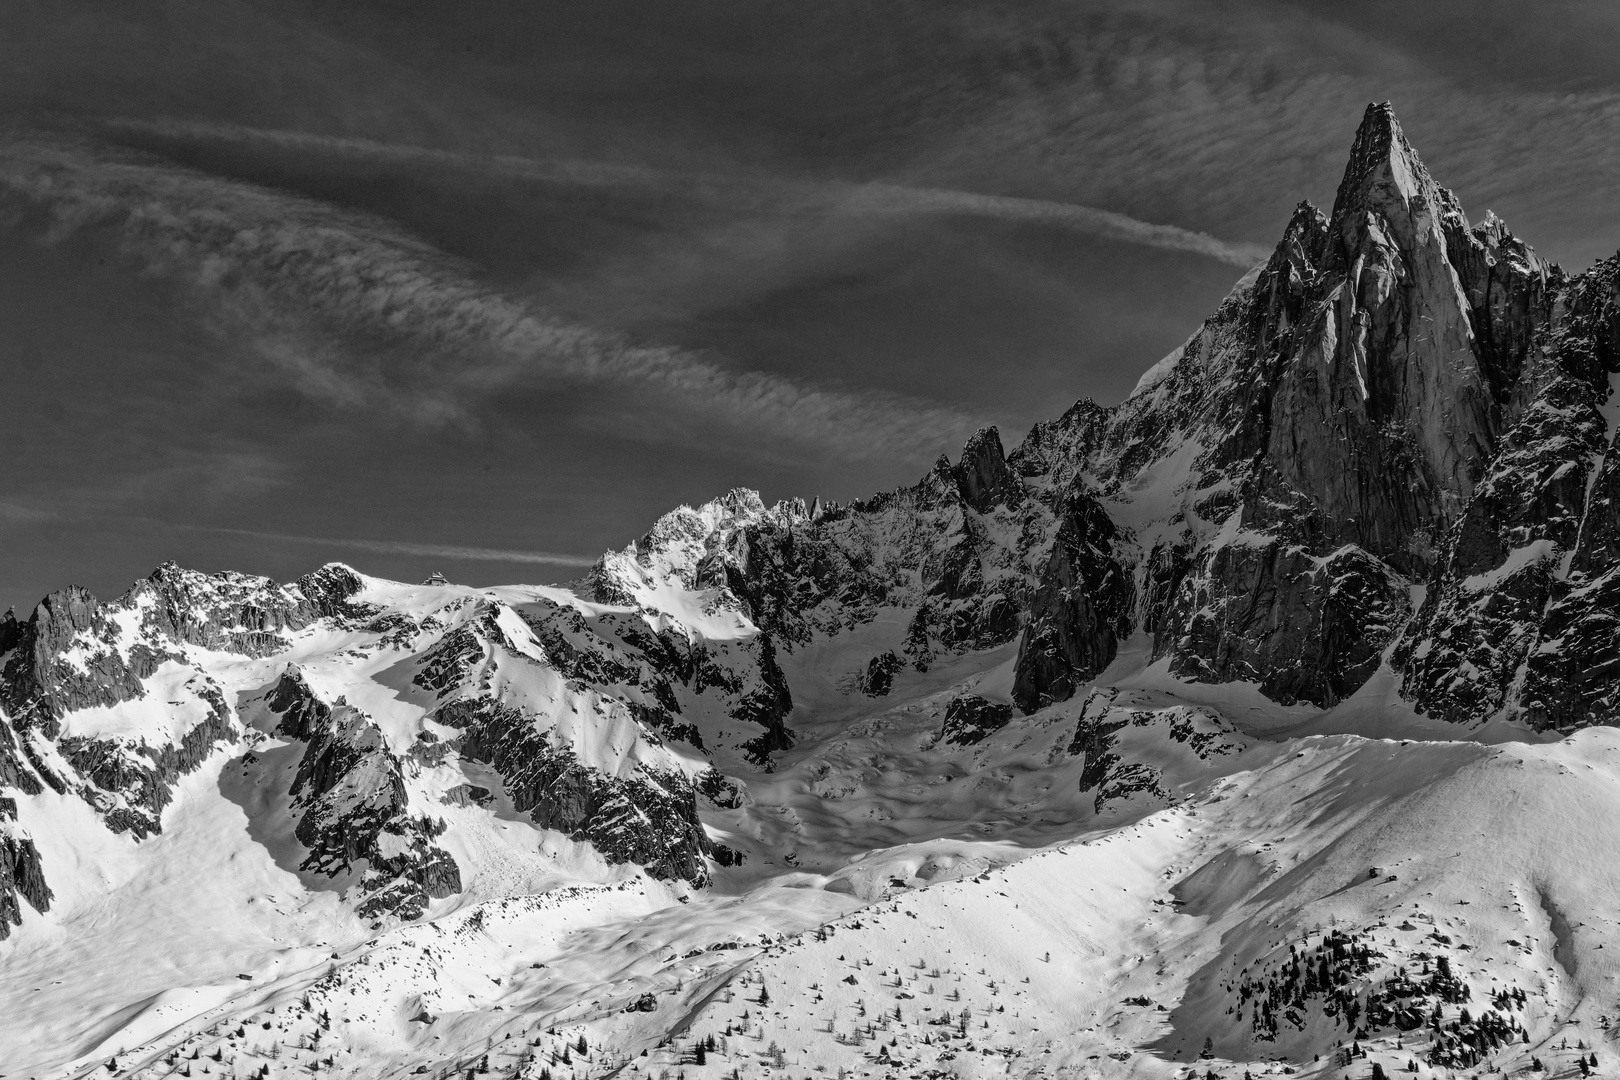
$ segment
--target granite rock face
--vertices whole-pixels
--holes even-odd
[[[908,666],[919,673],[956,654],[1006,645],[1026,635],[1032,604],[1040,604],[1044,633],[1028,661],[1029,700],[1062,698],[1076,685],[1071,664],[1111,659],[1118,638],[1130,633],[1129,581],[1108,555],[1112,527],[1105,512],[1078,479],[1060,483],[1015,467],[993,427],[974,433],[955,465],[943,457],[917,484],[846,505],[785,501],[767,509],[753,492],[735,492],[706,506],[668,514],[641,543],[604,558],[588,579],[593,598],[605,601],[629,596],[659,580],[715,590],[714,605],[736,612],[761,630],[762,648],[787,656],[821,636],[834,636],[872,625],[884,612],[903,611],[904,632],[849,673],[849,686],[869,696],[883,697]],[[1049,661],[1036,660],[1036,649],[1057,651]],[[778,700],[791,701],[785,681]]]
[[[1173,673],[1196,681],[1219,682],[1238,680],[1256,683],[1263,694],[1285,705],[1303,701],[1330,706],[1350,695],[1377,669],[1382,653],[1406,620],[1408,587],[1389,567],[1359,548],[1348,545],[1322,557],[1281,540],[1256,536],[1254,542],[1222,545],[1211,552],[1207,573],[1192,579],[1192,587],[1179,592],[1167,620],[1185,634],[1169,668]]]
[[[1307,527],[1321,543],[1357,546],[1404,573],[1423,575],[1433,566],[1435,550],[1471,493],[1481,462],[1493,451],[1499,418],[1494,414],[1492,389],[1478,353],[1467,297],[1452,260],[1447,225],[1460,223],[1461,213],[1451,195],[1433,183],[1386,106],[1373,106],[1360,126],[1314,266],[1306,265],[1297,324],[1266,331],[1277,347],[1277,378],[1269,388],[1269,422],[1257,502],[1308,515]]]
[[[1023,490],[1009,467],[997,429],[990,427],[980,429],[971,436],[964,446],[959,460],[952,470],[964,502],[978,513],[988,513],[999,505],[1016,507],[1023,497]]]
[[[1164,445],[1197,445],[1178,503],[1187,525],[1142,554],[1143,620],[1175,674],[1206,681],[1247,680],[1278,701],[1331,705],[1354,693],[1387,656],[1399,673],[1401,692],[1420,711],[1459,723],[1506,717],[1561,728],[1609,720],[1615,700],[1604,530],[1609,496],[1603,478],[1615,431],[1604,415],[1616,363],[1613,259],[1575,277],[1543,261],[1494,216],[1470,226],[1454,196],[1432,182],[1386,106],[1371,106],[1363,122],[1331,216],[1300,208],[1267,266],[1238,291],[1150,387],[1104,421],[1085,469],[1103,473],[1112,451],[1131,479],[1142,476],[1111,435],[1155,416],[1185,417]],[[1409,617],[1407,596],[1418,586],[1424,601]]]
[[[704,884],[709,880],[708,860],[722,857],[700,823],[694,780],[679,771],[646,766],[638,776],[629,779],[602,775],[565,747],[552,746],[521,712],[488,701],[481,706],[452,706],[439,714],[445,723],[464,727],[457,745],[464,757],[489,764],[502,775],[514,807],[541,828],[556,830],[575,840],[590,843],[608,862],[640,864],[654,877]]]
[[[1452,564],[1430,589],[1436,598],[1408,633],[1404,690],[1418,705],[1460,722],[1497,714],[1522,719],[1535,727],[1567,730],[1591,724],[1613,724],[1620,699],[1619,633],[1616,621],[1616,475],[1620,462],[1614,451],[1613,375],[1620,370],[1620,311],[1615,290],[1620,261],[1612,258],[1561,285],[1551,330],[1540,338],[1540,355],[1526,367],[1515,423],[1457,534]]]
[[[514,809],[538,826],[592,845],[608,862],[642,864],[652,876],[707,883],[710,860],[720,854],[699,823],[698,801],[702,785],[725,786],[692,774],[662,748],[667,737],[702,746],[697,730],[679,720],[686,703],[716,705],[749,724],[760,718],[751,705],[770,692],[760,687],[771,678],[753,667],[759,654],[742,647],[730,658],[649,634],[639,620],[605,614],[591,619],[575,608],[541,602],[520,613],[489,603],[423,658],[414,682],[439,700],[428,716],[445,735],[444,751],[493,769]],[[562,676],[561,692],[578,695],[569,712],[585,719],[561,725],[546,715],[533,680],[548,676],[541,664]],[[605,737],[615,745],[611,768],[589,745]]]
[[[1487,373],[1511,371],[1527,347],[1510,329],[1497,324],[1491,364],[1482,362],[1473,323],[1475,311],[1453,257],[1476,275],[1477,308],[1487,317],[1530,305],[1522,278],[1499,274],[1479,256],[1453,197],[1429,177],[1386,106],[1372,106],[1362,122],[1330,216],[1301,205],[1271,259],[1193,341],[1205,378],[1224,390],[1183,433],[1202,448],[1193,483],[1212,493],[1191,514],[1222,524],[1150,558],[1156,654],[1169,655],[1173,673],[1206,681],[1247,680],[1278,701],[1332,705],[1360,688],[1407,617],[1407,583],[1428,576],[1496,444],[1505,392]]]
[[[1130,622],[1152,634],[1152,653],[1183,679],[1250,682],[1276,701],[1330,706],[1355,693],[1387,657],[1400,669],[1402,693],[1421,710],[1462,722],[1506,712],[1539,725],[1592,722],[1610,702],[1601,654],[1609,642],[1602,599],[1604,554],[1576,552],[1603,519],[1600,468],[1614,431],[1602,416],[1613,368],[1613,268],[1607,263],[1574,278],[1546,263],[1493,216],[1471,226],[1456,199],[1428,175],[1386,104],[1368,108],[1330,214],[1302,203],[1271,258],[1240,285],[1187,343],[1145,376],[1132,396],[1111,410],[1084,403],[1034,432],[1010,457],[1014,470],[1029,479],[1085,477],[1120,528],[1112,551],[1134,584]],[[1077,655],[1063,664],[1082,676],[1095,665]]]
[[[430,901],[460,892],[462,883],[455,859],[432,841],[445,830],[444,822],[412,811],[404,777],[406,760],[391,752],[387,737],[375,718],[346,702],[332,704],[321,699],[295,667],[285,672],[265,703],[282,718],[278,733],[306,744],[289,791],[298,820],[294,835],[309,852],[300,868],[332,876],[359,871],[363,898],[356,909],[363,917],[390,915],[408,919],[422,916]]]
[[[1026,713],[1073,696],[1081,684],[1096,676],[1115,659],[1119,641],[1130,633],[1131,583],[1122,566],[1112,557],[1116,529],[1099,503],[1084,490],[1075,490],[1062,503],[1055,539],[1032,598],[1019,646],[1013,691],[1014,702]]]
[[[0,941],[9,936],[12,927],[22,922],[21,901],[26,901],[35,911],[43,913],[49,909],[54,894],[46,882],[39,852],[33,841],[16,823],[16,800],[0,796]]]

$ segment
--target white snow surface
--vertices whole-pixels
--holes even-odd
[[[39,846],[56,899],[0,943],[0,1077],[463,1076],[487,1058],[491,1076],[572,1077],[1041,1077],[1345,1074],[1332,1055],[1348,1031],[1311,1007],[1273,1041],[1254,1041],[1229,985],[1335,928],[1362,933],[1380,952],[1358,987],[1427,962],[1439,932],[1479,1014],[1497,987],[1525,989],[1528,1041],[1493,1052],[1490,1061],[1515,1074],[1536,1057],[1568,1076],[1578,1041],[1616,1067],[1607,1018],[1620,1011],[1620,732],[1602,727],[1557,740],[1502,726],[1471,731],[1412,716],[1387,669],[1335,710],[1275,706],[1251,687],[1186,684],[1169,675],[1138,636],[1089,688],[966,747],[940,740],[945,702],[964,689],[1006,701],[1014,646],[961,655],[922,674],[906,668],[881,700],[847,692],[845,675],[905,631],[897,611],[784,654],[798,743],[762,772],[728,751],[713,758],[744,789],[740,806],[701,805],[705,829],[747,857],[705,889],[654,879],[519,816],[483,767],[451,755],[406,777],[412,799],[435,804],[464,885],[415,922],[374,925],[354,915],[349,882],[303,871],[285,800],[298,751],[275,730],[262,698],[291,662],[323,698],[367,714],[395,750],[417,740],[432,701],[374,634],[317,627],[292,635],[290,650],[260,659],[196,649],[157,670],[143,699],[69,715],[68,730],[114,738],[174,739],[195,721],[187,681],[207,676],[225,691],[241,735],[180,782],[157,835],[139,843],[107,830],[82,798],[50,792],[18,799],[18,823]],[[633,615],[725,643],[753,633],[746,620],[663,575],[649,575],[644,608],[613,608],[556,588],[411,586],[368,578],[361,599],[449,630],[490,609],[512,648],[484,669],[554,721],[551,735],[609,774],[642,760],[695,775],[707,761],[683,744],[649,741],[632,720],[550,669],[519,613],[532,604]],[[1430,1031],[1386,1028],[1359,1041],[1373,1062],[1430,1076]],[[443,794],[467,782],[497,790],[490,807],[442,805]],[[1157,505],[1175,498],[1175,465],[1138,483]],[[1118,726],[1105,753],[1077,746],[1076,734],[1094,722]],[[693,1044],[712,1035],[716,1046],[699,1066]],[[705,734],[721,744],[725,724],[710,716]]]

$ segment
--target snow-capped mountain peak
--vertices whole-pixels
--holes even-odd
[[[1367,108],[1330,214],[1301,202],[1269,257],[1117,407],[1081,401],[1010,448],[988,427],[912,484],[850,503],[765,502],[746,489],[667,514],[572,585],[488,588],[390,582],[332,563],[292,583],[162,566],[113,601],[67,587],[0,633],[0,1076],[502,1075],[551,1080],[722,1069],[728,1077],[1251,1076],[1256,1070],[1338,1077],[1362,1060],[1427,1076],[1488,1067],[1586,1073],[1607,1061],[1617,836],[1620,675],[1620,473],[1610,381],[1620,368],[1619,256],[1573,276],[1541,259],[1492,214],[1475,224],[1427,172],[1386,103]]]

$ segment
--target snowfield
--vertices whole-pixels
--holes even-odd
[[[881,621],[857,634],[822,642],[787,659],[798,743],[761,769],[733,755],[721,765],[743,788],[737,806],[704,805],[704,828],[746,857],[702,889],[649,876],[517,814],[497,788],[489,805],[444,805],[444,842],[464,870],[464,888],[413,920],[374,925],[355,914],[349,880],[305,872],[285,807],[295,756],[264,715],[263,690],[289,657],[246,663],[221,656],[213,675],[236,694],[241,736],[181,782],[157,835],[140,843],[106,832],[82,800],[49,792],[20,801],[18,819],[55,875],[56,902],[0,944],[0,1038],[6,1078],[80,1076],[429,1075],[588,1076],[906,1077],[1343,1074],[1341,1047],[1357,1043],[1367,1062],[1426,1075],[1467,1071],[1436,1056],[1465,1008],[1480,1017],[1502,989],[1524,991],[1510,1018],[1524,1029],[1472,1067],[1523,1071],[1533,1058],[1566,1075],[1588,1051],[1612,1068],[1609,1017],[1620,1016],[1614,896],[1620,895],[1620,732],[1596,727],[1557,741],[1436,725],[1369,691],[1331,712],[1275,706],[1242,687],[1181,684],[1134,646],[1083,692],[960,747],[940,738],[945,703],[960,690],[1005,698],[1009,650],[974,652],[924,673],[903,671],[885,699],[838,690],[836,677],[872,651],[870,637],[901,632]],[[1319,993],[1277,1003],[1277,1032],[1255,1029],[1255,998],[1240,988],[1336,935],[1353,936],[1371,955],[1345,986],[1363,1001],[1446,956],[1468,1000],[1418,996],[1423,1025],[1350,1028]],[[386,738],[408,742],[426,721],[420,698],[364,637],[324,635],[296,644],[295,656],[312,683],[377,717]],[[457,783],[498,784],[470,763],[449,763],[408,778],[413,790],[440,798]],[[639,752],[601,719],[564,737],[607,760]],[[372,582],[393,606],[443,611],[446,595]]]

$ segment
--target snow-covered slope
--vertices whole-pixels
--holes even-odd
[[[334,563],[290,584],[164,566],[114,601],[66,588],[0,634],[0,1077],[409,1076],[836,1078],[1343,1075],[1611,1070],[1620,839],[1616,481],[1609,372],[1620,369],[1614,259],[1575,277],[1542,261],[1492,216],[1474,227],[1419,163],[1386,105],[1368,108],[1331,214],[1299,207],[1274,254],[1117,408],[1081,402],[1009,451],[989,427],[911,486],[848,504],[764,503],[747,490],[673,512],[570,586],[485,588],[383,581]]]

